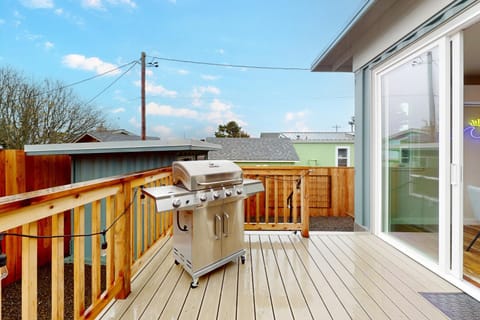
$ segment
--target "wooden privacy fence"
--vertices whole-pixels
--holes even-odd
[[[70,157],[65,155],[39,156],[27,156],[24,151],[18,150],[0,150],[0,197],[57,186],[71,184],[71,164]],[[9,277],[3,280],[1,284],[5,285],[21,278],[21,238],[13,238],[5,242],[2,249],[4,252],[8,252],[7,266],[9,271]],[[51,262],[48,258],[51,247],[51,243],[50,239],[39,239],[38,246],[39,259],[38,263],[40,266]],[[39,235],[51,233],[51,223],[50,219],[43,219],[38,222]],[[70,233],[71,224],[69,214],[64,217],[64,224],[65,232]],[[70,239],[64,238],[64,253],[68,254]],[[9,231],[20,233],[22,228],[17,228]]]

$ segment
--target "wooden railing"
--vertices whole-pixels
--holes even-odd
[[[172,181],[170,167],[136,174],[102,179],[57,187],[0,198],[0,233],[7,234],[2,242],[18,243],[21,247],[21,274],[22,291],[21,314],[23,319],[37,319],[37,298],[38,246],[41,241],[46,242],[45,246],[50,247],[51,275],[51,319],[63,319],[65,315],[65,285],[73,286],[73,319],[93,319],[113,298],[124,298],[129,294],[131,278],[171,233],[172,213],[156,214],[153,199],[142,197],[141,188],[163,185],[170,185]],[[244,177],[263,180],[265,191],[245,200],[245,230],[300,230],[303,236],[308,236],[309,215],[343,216],[353,213],[353,168],[276,167],[243,167]],[[71,258],[65,259],[64,237],[73,239]],[[73,265],[73,278],[66,279],[65,260],[70,260]],[[106,257],[100,256],[104,239],[108,245]],[[72,230],[66,230],[65,223],[67,217],[71,217]],[[86,278],[91,279],[87,285]]]
[[[51,241],[51,319],[63,319],[66,313],[64,299],[65,285],[73,286],[73,318],[78,319],[94,318],[108,302],[114,298],[125,298],[130,292],[130,279],[144,263],[150,252],[154,251],[149,249],[159,245],[160,241],[171,229],[171,214],[155,215],[154,202],[150,199],[142,197],[140,190],[142,186],[146,187],[171,184],[171,173],[169,169],[160,169],[137,174],[79,183],[0,198],[0,233],[4,233],[3,243],[21,238],[22,293],[21,310],[22,319],[37,319],[37,247],[39,235]],[[65,279],[64,236],[73,238],[73,279]],[[71,214],[73,223],[72,234],[66,235],[64,225],[65,217]],[[51,223],[50,233],[40,230],[39,223],[42,219],[49,219]],[[91,283],[86,284],[86,260],[91,265],[90,274]],[[106,257],[101,256],[102,242],[107,242]],[[92,290],[90,296],[86,297],[86,286]],[[20,233],[10,230],[17,230],[17,226],[21,228]]]
[[[353,216],[354,211],[354,169],[337,167],[304,167],[296,166],[286,167],[282,166],[274,167],[251,167],[243,166],[243,171],[246,178],[258,179],[262,181],[266,191],[246,200],[245,219],[245,230],[299,230],[304,237],[308,237],[310,216]]]

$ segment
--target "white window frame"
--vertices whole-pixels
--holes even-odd
[[[339,166],[339,160],[342,159],[346,159],[342,157],[339,157],[339,150],[344,149],[348,150],[347,151],[347,155],[346,157],[347,163],[346,167],[350,167],[350,147],[348,146],[336,146],[335,159],[335,160],[336,167],[342,167],[344,166]]]

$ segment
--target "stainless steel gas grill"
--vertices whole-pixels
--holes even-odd
[[[182,161],[174,162],[172,166],[172,175],[175,186],[167,186],[146,188],[142,191],[156,200],[156,211],[161,212],[174,210],[174,248],[173,252],[176,264],[181,264],[192,277],[191,288],[198,287],[198,278],[231,261],[240,259],[245,263],[244,234],[244,198],[264,190],[262,182],[258,180],[243,179],[243,173],[240,167],[230,161],[222,160],[203,160],[201,161]]]

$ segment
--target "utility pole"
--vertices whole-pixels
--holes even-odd
[[[141,140],[146,140],[146,122],[145,115],[146,111],[145,100],[145,70],[146,66],[145,61],[146,56],[145,52],[142,52],[141,55]]]

